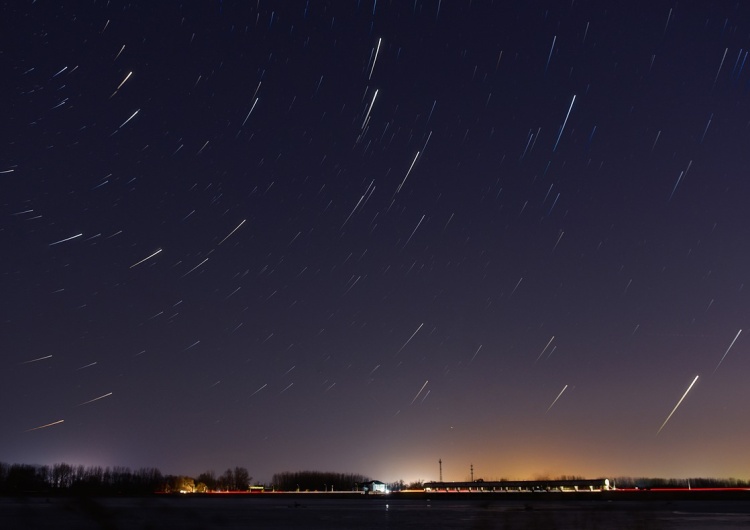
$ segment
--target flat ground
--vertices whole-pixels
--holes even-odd
[[[506,499],[490,496],[482,500],[457,496],[439,499],[391,497],[345,499],[318,494],[282,495],[266,494],[234,496],[172,496],[84,498],[78,497],[0,497],[0,529],[140,529],[243,529],[252,528],[275,529],[395,529],[399,528],[474,529],[641,529],[733,530],[750,528],[750,500],[686,500],[665,498],[646,500],[581,500],[570,497],[564,500],[542,493],[533,498]]]

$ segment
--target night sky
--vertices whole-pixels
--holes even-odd
[[[478,479],[522,479],[556,475],[750,478],[750,336],[750,7],[741,2],[659,2],[321,1],[210,1],[200,2],[5,2],[0,9],[3,111],[0,159],[0,461],[159,468],[164,473],[189,474],[243,465],[257,481],[270,481],[272,473],[305,469],[360,473],[385,481],[437,480],[441,458],[444,480]]]

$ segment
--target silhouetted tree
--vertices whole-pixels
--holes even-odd
[[[389,484],[388,485],[388,489],[391,491],[400,491],[406,489],[406,485],[404,481],[401,479],[397,481]]]
[[[14,464],[10,466],[6,479],[6,491],[13,494],[41,492],[47,489],[46,477],[42,471],[37,466],[21,464]]]
[[[235,489],[234,479],[234,475],[232,470],[229,467],[218,479],[218,485],[220,490],[227,491],[231,491]]]
[[[169,493],[193,493],[195,490],[195,483],[193,478],[186,476],[173,476],[170,481],[169,488]]]
[[[215,476],[215,472],[212,470],[201,473],[197,478],[197,482],[205,484],[207,491],[212,491],[216,490],[217,486],[217,480]]]
[[[247,491],[249,488],[250,482],[252,478],[249,474],[248,470],[243,467],[235,467],[233,475],[234,491]]]
[[[68,489],[71,487],[73,479],[73,467],[65,463],[59,463],[52,466],[51,477],[51,487],[55,489]]]

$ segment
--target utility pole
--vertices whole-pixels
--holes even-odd
[[[443,481],[442,468],[442,459],[439,459],[439,482],[441,482]]]
[[[470,464],[470,470],[471,478],[471,482],[474,482],[474,475],[473,464]]]

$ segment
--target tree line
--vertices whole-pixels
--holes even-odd
[[[250,490],[252,478],[246,468],[238,466],[228,469],[218,476],[213,470],[204,472],[195,477],[180,475],[164,475],[156,468],[145,467],[135,470],[125,467],[77,466],[61,463],[50,465],[9,464],[0,462],[0,495],[41,494],[147,495],[154,493],[202,493],[220,491],[232,491],[241,492]],[[280,491],[349,491],[361,489],[361,484],[371,481],[369,477],[360,474],[312,471],[274,473],[272,483],[265,488]],[[640,477],[616,477],[613,484],[618,488],[750,488],[750,480],[731,478],[692,478],[672,479]],[[422,480],[407,485],[401,480],[388,485],[391,491],[423,488]],[[557,477],[562,480],[583,478],[572,475]]]
[[[667,479],[663,478],[633,477],[618,477],[614,479],[614,485],[618,488],[652,488],[656,489],[663,488],[746,488],[750,487],[750,480],[745,480],[733,478],[713,478],[699,477],[678,479],[674,478]]]
[[[279,491],[348,491],[357,490],[359,484],[372,480],[363,475],[351,473],[344,473],[313,471],[299,471],[297,472],[287,472],[277,473],[273,475],[272,482],[273,488]]]
[[[194,478],[182,475],[164,475],[156,468],[143,468],[135,470],[125,467],[77,466],[61,463],[49,465],[8,464],[0,462],[0,495],[32,494],[38,493],[51,494],[141,495],[156,493],[203,493],[211,491],[249,491],[252,478],[245,467],[228,468],[222,475],[217,476],[214,471],[207,471]]]
[[[143,468],[133,471],[125,467],[75,466],[63,463],[48,465],[8,464],[0,462],[0,493],[13,495],[17,494],[42,493],[110,494],[137,495],[163,491],[168,488],[172,477],[164,476],[157,468]]]

